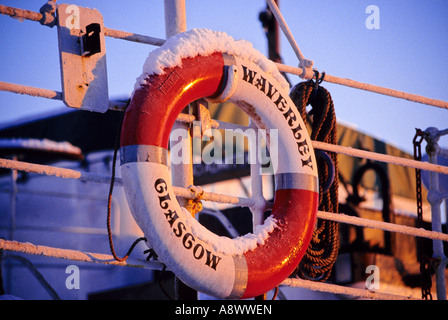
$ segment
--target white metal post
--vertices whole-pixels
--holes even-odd
[[[179,164],[175,164],[171,163],[171,174],[173,186],[186,187],[193,185],[193,172],[192,168],[193,162],[192,139],[191,125],[187,123],[183,123],[176,121],[171,130],[185,130],[188,134],[178,142],[176,142],[182,150],[182,157],[183,161]],[[165,16],[166,39],[180,33],[186,31],[186,23],[185,0],[164,0]],[[197,300],[197,293],[194,289],[190,288],[184,284],[176,277],[175,280],[175,295],[177,300]],[[181,206],[185,206],[188,200],[178,197],[178,200]],[[170,142],[171,150],[173,149],[173,144]]]
[[[263,224],[264,220],[264,212],[266,208],[266,201],[263,196],[263,190],[261,168],[261,162],[259,158],[260,155],[259,150],[259,144],[258,129],[256,125],[253,121],[250,121],[249,127],[256,131],[255,138],[253,137],[255,141],[249,144],[251,154],[249,159],[250,165],[251,189],[251,199],[253,200],[253,204],[250,208],[252,214],[253,228],[257,227],[255,226]]]
[[[18,172],[16,169],[12,169],[11,172],[11,199],[10,203],[11,207],[10,226],[9,234],[10,240],[15,240],[14,235],[16,227],[16,214],[17,200],[18,190],[17,186]],[[13,155],[13,160],[17,160],[17,155]]]
[[[165,18],[165,23],[166,37],[168,38],[182,32],[186,31],[186,19],[185,0],[164,0]]]
[[[187,187],[193,184],[192,161],[192,139],[190,129],[190,124],[178,122],[176,121],[172,129],[173,130],[185,130],[189,134],[179,142],[176,142],[182,151],[188,154],[183,154],[184,161],[179,164],[171,164],[171,173],[173,185],[181,187]],[[165,16],[165,21],[166,39],[180,33],[186,31],[186,23],[185,0],[164,0]],[[185,205],[185,200],[179,199],[180,205]],[[171,150],[172,148],[174,143],[171,143]],[[186,160],[189,163],[182,163]]]
[[[443,199],[443,195],[440,194],[439,183],[439,174],[431,171],[429,174],[429,187],[427,199],[431,206],[431,217],[432,231],[438,232],[442,233],[441,210],[441,206]],[[443,242],[439,240],[433,240],[433,257],[437,258],[440,262],[435,268],[437,296],[438,300],[447,300],[446,291],[445,273],[446,265],[446,257],[444,253]],[[429,157],[429,162],[433,164],[437,164],[437,158],[440,152],[441,147],[437,144],[440,137],[444,132],[432,127],[425,130],[428,135],[426,138],[428,144],[426,150]]]

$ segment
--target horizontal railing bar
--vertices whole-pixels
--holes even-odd
[[[3,14],[11,16],[13,18],[27,19],[28,20],[35,21],[39,22],[42,18],[42,14],[33,11],[2,5],[0,5],[0,14]]]
[[[0,81],[0,91],[12,92],[13,93],[27,95],[55,100],[63,101],[63,93],[58,91],[48,89],[40,88],[18,84],[11,83],[2,81]],[[121,111],[125,110],[128,103],[121,101],[109,101],[109,110]]]
[[[417,228],[409,226],[402,225],[379,221],[347,215],[343,213],[333,213],[321,211],[318,211],[317,216],[319,219],[323,219],[348,224],[386,231],[394,232],[409,235],[436,240],[440,240],[448,242],[448,234],[441,233],[433,231],[426,230],[422,228]]]
[[[445,174],[448,174],[448,167],[442,165],[432,164],[428,162],[421,161],[377,153],[375,152],[357,149],[355,148],[331,144],[319,141],[312,141],[313,147],[316,149],[333,152],[335,153],[378,161],[392,164],[402,166]],[[244,131],[250,127],[220,121],[212,120],[211,126],[212,128],[227,129],[240,129]],[[183,114],[176,120],[187,123],[191,123],[196,120],[194,115]]]
[[[436,107],[446,109],[448,109],[448,102],[440,100],[429,98],[422,96],[388,88],[375,85],[368,84],[353,80],[330,75],[326,73],[323,80],[324,81],[349,87],[362,90],[384,95],[419,103]],[[294,67],[278,63],[275,63],[279,71],[297,75],[300,76],[304,73],[302,68]]]
[[[162,46],[166,40],[149,36],[118,30],[105,27],[104,32],[105,36],[140,43],[147,44],[157,46]],[[38,22],[42,20],[42,14],[40,13],[22,9],[3,5],[0,5],[0,13],[16,18],[25,19]]]
[[[362,158],[403,166],[434,172],[445,174],[448,174],[448,167],[440,165],[432,164],[428,162],[409,159],[368,151],[358,149],[354,148],[337,145],[330,144],[318,141],[312,141],[313,146],[314,148],[332,152]]]
[[[326,283],[318,282],[296,278],[286,278],[279,286],[287,286],[291,287],[308,289],[310,290],[324,292],[335,294],[354,296],[368,299],[377,300],[421,300],[411,297],[413,296],[404,296],[382,292],[344,286]]]
[[[93,173],[86,172],[82,172],[70,169],[54,167],[54,166],[45,165],[29,163],[15,160],[6,159],[0,158],[0,167],[8,169],[21,171],[40,174],[62,178],[71,179],[78,179],[84,181],[103,183],[110,183],[111,178],[104,175],[100,175]]]
[[[33,96],[56,100],[62,100],[63,96],[62,92],[47,89],[39,88],[23,85],[6,82],[0,81],[0,91],[5,91],[20,94]]]
[[[200,198],[201,200],[219,203],[231,204],[239,206],[247,207],[251,207],[254,205],[254,201],[252,199],[228,195],[221,194],[210,192],[206,192],[204,191]],[[176,195],[188,199],[196,199],[196,194],[187,188],[173,186],[173,190]]]
[[[116,265],[130,267],[143,268],[153,270],[164,270],[164,264],[156,261],[146,261],[137,259],[129,258],[125,261],[116,261],[112,255],[107,254],[87,252],[70,249],[65,249],[47,246],[37,245],[27,242],[22,242],[0,239],[0,249],[7,251],[21,252],[21,253],[82,262],[103,264],[108,265]],[[399,300],[406,299],[412,299],[412,297],[408,297],[356,288],[346,287],[332,284],[322,283],[294,278],[287,278],[279,285],[284,286],[304,288],[312,290],[337,294],[351,295],[371,299]]]
[[[46,165],[36,164],[13,160],[0,158],[0,167],[8,169],[28,172],[69,179],[76,179],[87,182],[106,183],[110,183],[111,177],[104,175],[87,172],[83,172],[71,169],[62,168]],[[211,201],[221,203],[225,203],[243,206],[252,206],[253,202],[251,199],[239,197],[206,192],[204,192],[200,199],[207,201]],[[194,199],[197,195],[188,189],[174,186],[173,187],[174,192],[179,196],[189,199]],[[116,176],[115,181],[115,185],[122,185],[122,179]]]
[[[321,219],[325,219],[350,224],[388,231],[401,233],[409,235],[437,240],[448,241],[448,235],[445,234],[407,226],[398,225],[390,223],[362,218],[349,216],[342,213],[335,214],[327,212],[319,211],[317,217]],[[34,164],[6,159],[0,159],[0,167],[11,169],[72,179],[101,183],[110,183],[110,177],[93,173],[81,172],[75,170],[55,167],[44,165]],[[238,206],[250,207],[254,205],[253,199],[208,192],[204,192],[200,198],[201,200],[222,203],[230,204]],[[187,188],[178,187],[174,186],[173,189],[176,195],[182,197],[189,199],[195,199],[197,194]],[[118,176],[115,180],[116,185],[122,185],[122,180]],[[268,202],[268,208],[272,207],[272,203]]]
[[[162,46],[166,41],[167,40],[159,38],[138,34],[114,29],[106,28],[105,26],[104,32],[105,36],[128,41],[146,44],[157,46]]]
[[[87,252],[69,249],[64,249],[33,244],[28,242],[24,243],[22,242],[0,239],[0,249],[8,251],[21,252],[27,254],[58,258],[76,261],[105,264],[108,265],[116,265],[149,269],[154,270],[162,270],[164,266],[162,263],[153,261],[146,261],[129,258],[125,261],[121,261],[115,260],[113,256],[107,254]]]

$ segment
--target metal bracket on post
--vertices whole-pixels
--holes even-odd
[[[86,33],[81,36],[80,46],[81,44],[81,56],[88,57],[101,52],[101,40],[100,36],[101,32],[101,25],[97,23],[93,23],[86,26]]]
[[[58,28],[58,36],[63,98],[64,103],[69,107],[104,113],[108,110],[109,104],[104,27],[102,15],[95,9],[83,8],[76,5],[61,4],[57,6]]]

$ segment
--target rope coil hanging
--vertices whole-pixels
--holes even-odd
[[[301,114],[305,123],[310,122],[311,126],[311,140],[320,141],[332,144],[337,144],[336,120],[333,102],[330,93],[324,88],[318,85],[322,80],[316,73],[316,83],[312,80],[300,83],[293,87],[290,94],[292,100]],[[338,254],[339,246],[339,227],[337,222],[325,220],[318,220],[317,226],[314,232],[313,237],[305,255],[296,271],[299,277],[319,281],[324,281],[328,279]],[[328,155],[334,165],[334,169],[322,156],[317,158],[319,177],[319,187],[320,197],[319,210],[336,213],[338,212],[338,177],[337,154],[329,151]],[[325,191],[324,187],[333,176],[333,182]],[[312,109],[307,118],[306,109],[307,105],[311,105]]]

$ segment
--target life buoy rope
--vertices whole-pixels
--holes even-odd
[[[235,41],[225,34],[206,30],[193,30],[168,39],[164,46],[153,51],[145,64],[145,69],[136,86],[123,122],[120,151],[122,179],[132,214],[159,258],[185,283],[196,290],[221,298],[250,298],[267,292],[279,284],[294,271],[306,250],[314,229],[318,204],[318,184],[316,162],[311,142],[300,115],[288,95],[280,74],[272,63],[245,42]],[[219,101],[230,101],[249,115],[260,129],[278,129],[278,163],[274,163],[276,184],[275,199],[271,216],[251,234],[233,239],[218,236],[209,231],[180,206],[173,191],[168,164],[168,142],[171,129],[177,116],[186,105],[203,97]]]

